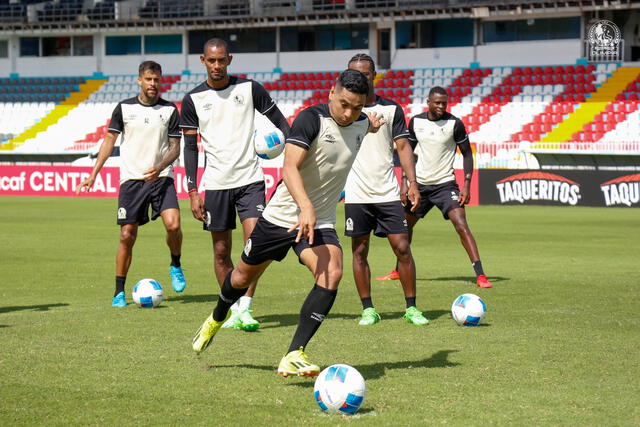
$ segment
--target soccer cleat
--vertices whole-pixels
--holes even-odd
[[[418,310],[415,306],[412,306],[407,308],[405,313],[403,317],[409,323],[420,326],[421,325],[425,325],[429,323],[429,320],[424,316],[422,312]]]
[[[298,350],[292,351],[283,357],[278,366],[277,373],[285,377],[297,375],[298,376],[306,376],[313,377],[318,375],[320,371],[320,367],[309,362],[308,357],[303,350],[303,346]]]
[[[120,308],[128,306],[125,297],[125,293],[122,291],[112,298],[112,307],[116,307]]]
[[[186,281],[181,267],[170,266],[170,274],[173,288],[175,292],[180,293],[185,289],[186,285]]]
[[[260,324],[251,314],[253,310],[245,309],[239,315],[241,323],[241,328],[245,331],[251,332],[252,331],[256,331],[260,326]]]
[[[476,282],[478,287],[483,288],[490,288],[493,286],[492,285],[488,280],[487,276],[483,274],[478,276]]]
[[[399,280],[399,275],[398,271],[394,269],[390,273],[376,277],[376,281],[380,281]]]
[[[215,321],[211,315],[206,319],[202,325],[198,330],[195,335],[193,341],[193,350],[199,353],[205,350],[210,344],[216,334],[221,327],[224,322],[230,317],[231,312],[229,311],[224,321]]]
[[[374,307],[370,307],[363,310],[361,320],[359,321],[359,325],[373,325],[381,321],[381,317],[376,311]]]
[[[227,329],[241,329],[242,327],[242,321],[240,315],[240,314],[237,310],[233,309],[230,310],[231,314],[228,320],[220,327]]]

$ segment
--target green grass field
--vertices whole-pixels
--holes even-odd
[[[165,301],[158,309],[111,309],[116,244],[115,199],[6,198],[0,198],[1,264],[4,276],[0,290],[0,425],[357,425],[639,425],[640,321],[638,299],[640,288],[640,210],[548,207],[470,207],[467,214],[494,289],[476,289],[469,261],[451,225],[435,211],[417,225],[413,251],[418,270],[418,305],[432,321],[427,327],[415,327],[403,321],[404,300],[398,282],[373,283],[373,300],[384,321],[370,328],[356,325],[361,308],[351,273],[351,256],[345,253],[345,274],[332,312],[307,349],[313,361],[323,366],[341,362],[355,366],[367,380],[367,395],[362,409],[353,417],[323,415],[314,400],[312,379],[278,377],[274,372],[294,333],[301,304],[313,282],[292,252],[283,263],[274,263],[262,278],[254,303],[254,314],[263,327],[255,333],[222,330],[211,347],[199,357],[190,350],[192,335],[213,307],[218,288],[213,279],[211,241],[183,204],[183,265],[189,285],[183,295],[173,293],[168,278],[169,256],[160,222],[141,228],[127,285],[128,300],[133,283],[144,277],[156,278],[165,286]],[[482,327],[461,328],[452,321],[449,310],[456,295],[475,292],[487,302],[488,314]],[[395,261],[386,241],[374,239],[370,256],[373,276],[387,272]],[[241,250],[240,234],[235,234],[234,260]],[[339,230],[342,237],[342,209],[339,205]]]

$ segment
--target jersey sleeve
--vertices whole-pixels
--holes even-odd
[[[392,139],[406,138],[410,137],[409,136],[409,132],[407,128],[404,113],[401,107],[397,105],[395,109],[392,126]]]
[[[308,150],[311,146],[312,142],[316,139],[320,129],[320,123],[319,116],[312,111],[312,109],[306,109],[301,112],[294,121],[292,126],[290,136],[286,139],[286,143],[294,144]]]
[[[122,111],[121,103],[118,103],[113,112],[108,128],[109,131],[113,131],[121,134],[124,130],[124,125]]]
[[[414,121],[415,117],[412,117],[409,124],[408,133],[408,139],[413,147],[415,147],[418,141],[418,140],[415,134],[414,127]]]
[[[257,83],[259,82],[252,81],[252,95],[254,108],[260,113],[264,115],[276,106],[275,102],[261,84]]]
[[[184,98],[182,104],[182,110],[180,118],[179,126],[182,128],[193,129],[199,129],[199,123],[196,110],[192,99],[190,94],[186,94]]]
[[[464,142],[469,140],[466,130],[462,121],[458,118],[456,118],[453,131],[453,137],[456,144],[460,144]]]
[[[177,107],[176,108],[174,104],[174,108],[169,121],[168,132],[168,137],[181,138],[180,125],[180,118]]]

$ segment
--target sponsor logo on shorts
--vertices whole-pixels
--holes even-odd
[[[209,225],[210,227],[212,218],[211,217],[211,213],[208,211],[206,211],[205,216],[205,222],[208,227]]]
[[[260,204],[259,204],[257,205],[256,206],[256,207],[258,211],[259,212],[263,212],[265,208],[264,205]]]
[[[451,199],[455,201],[459,200],[459,196],[456,192],[452,191],[451,192]]]
[[[252,243],[251,239],[248,239],[246,243],[244,248],[244,252],[245,256],[249,256],[252,247]]]
[[[556,202],[561,204],[576,205],[581,198],[580,189],[580,184],[562,176],[545,172],[524,172],[503,179],[497,182],[496,185],[501,203],[514,202],[525,203],[529,201],[533,201],[542,200]]]
[[[347,218],[346,223],[346,230],[349,231],[353,231],[353,222],[352,218]]]
[[[633,174],[620,177],[614,179],[601,184],[600,187],[604,197],[606,206],[624,205],[630,207],[639,203],[640,199],[640,174]]]
[[[126,209],[122,207],[120,207],[117,212],[117,218],[123,220],[121,219],[126,219]]]
[[[408,224],[406,219],[407,218],[403,219],[403,225],[406,227],[408,227]]]

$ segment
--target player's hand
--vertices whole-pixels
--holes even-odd
[[[463,207],[467,204],[469,203],[470,197],[470,191],[467,185],[465,185],[460,192],[459,196],[458,201],[461,207]]]
[[[409,186],[406,196],[412,205],[411,212],[415,212],[418,208],[420,204],[421,198],[420,192],[416,181],[412,181]]]
[[[400,181],[400,195],[401,205],[406,206],[409,200],[407,196],[408,190],[407,180],[406,180],[404,176]]]
[[[386,123],[386,121],[383,117],[382,114],[373,112],[370,112],[366,113],[370,121],[370,123],[369,132],[374,133],[376,133],[380,128],[380,127]]]
[[[297,223],[288,230],[288,232],[292,232],[298,229],[298,231],[295,242],[299,243],[304,236],[310,245],[314,244],[313,243],[314,235],[314,230],[316,222],[316,218],[315,211],[312,206],[308,208],[301,209],[298,219]]]
[[[84,188],[84,191],[89,192],[91,191],[91,189],[95,182],[95,178],[94,178],[90,176],[83,181],[77,186],[75,191],[76,195],[79,195],[82,191]]]
[[[155,167],[152,167],[147,170],[143,173],[143,177],[144,181],[148,182],[152,182],[156,181],[159,177],[159,173],[162,171]]]
[[[190,193],[190,205],[193,217],[201,222],[205,222],[205,216],[204,203],[202,199],[197,192]]]

